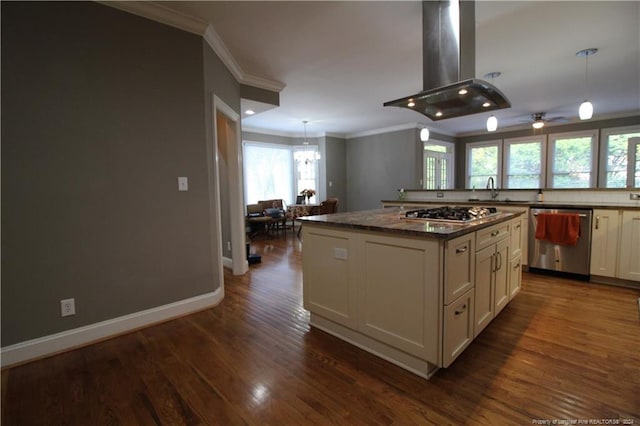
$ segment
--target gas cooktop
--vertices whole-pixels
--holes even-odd
[[[493,207],[461,206],[444,206],[444,207],[410,210],[406,212],[405,217],[409,219],[419,219],[431,221],[450,222],[469,222],[490,216],[498,213],[497,208]]]

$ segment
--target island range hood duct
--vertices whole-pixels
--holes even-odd
[[[394,106],[408,108],[428,117],[434,121],[511,107],[510,101],[493,85],[483,80],[475,79],[475,2],[451,0],[449,1],[423,1],[423,92],[385,103],[384,106]]]

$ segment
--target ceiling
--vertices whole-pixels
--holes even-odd
[[[422,91],[422,52],[421,3],[417,1],[288,1],[212,1],[162,1],[163,6],[210,23],[244,74],[284,84],[280,97],[280,106],[243,119],[243,128],[288,135],[303,134],[303,120],[308,120],[308,136],[327,134],[349,137],[380,129],[417,123],[425,125],[435,132],[458,136],[485,132],[487,113],[433,122],[420,114],[405,109],[381,106],[385,102]],[[561,123],[577,122],[577,108],[587,95],[594,105],[594,120],[640,114],[640,1],[476,1],[476,78],[497,70],[503,74],[492,81],[511,100],[512,108],[495,111],[500,130],[530,127],[532,113],[546,112],[547,118],[564,117]],[[577,51],[592,47],[600,49],[588,61],[588,86],[585,82],[585,58],[576,56]]]

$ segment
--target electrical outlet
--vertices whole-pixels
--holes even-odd
[[[441,191],[437,191],[436,195],[438,199],[439,198],[443,198],[444,196],[444,192]]]
[[[230,251],[231,251],[231,242],[229,241],[227,241],[227,250]]]
[[[640,200],[640,193],[630,193],[630,200]]]
[[[65,299],[60,301],[61,309],[61,316],[64,317],[66,316],[75,315],[75,301],[74,297],[69,299]]]

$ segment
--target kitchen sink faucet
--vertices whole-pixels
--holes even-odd
[[[492,200],[495,200],[499,194],[499,190],[495,188],[495,182],[493,177],[489,177],[487,181],[486,189],[489,189],[491,192],[491,196]]]

